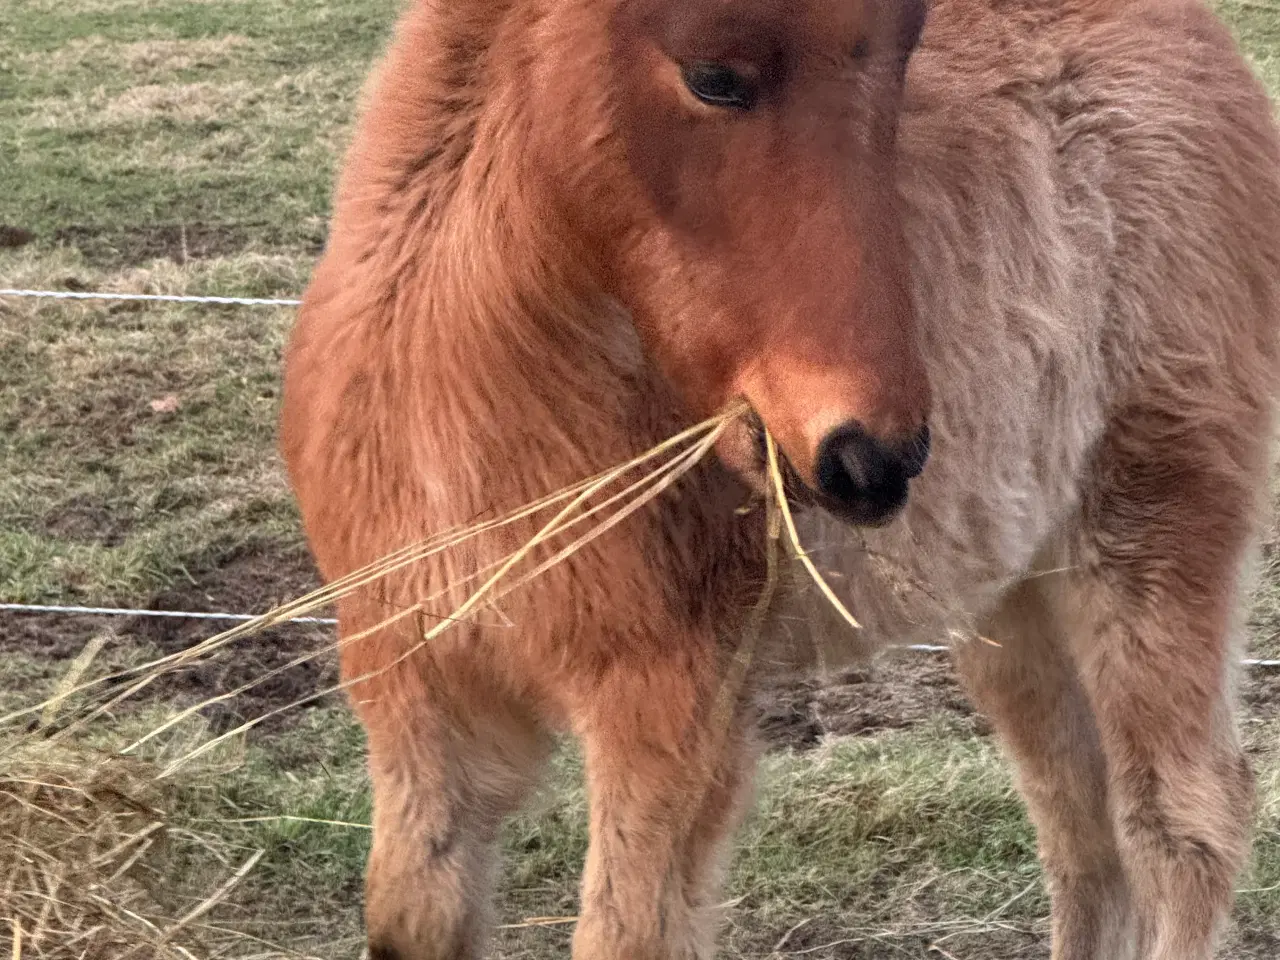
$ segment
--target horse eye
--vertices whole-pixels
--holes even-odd
[[[713,106],[749,110],[756,104],[757,92],[751,82],[729,67],[713,63],[694,63],[681,67],[682,79],[692,94],[704,103]]]

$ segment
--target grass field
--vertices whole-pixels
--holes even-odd
[[[0,5],[0,245],[0,287],[291,297],[301,292],[324,237],[330,187],[364,75],[387,35],[399,3],[380,0],[9,0]],[[289,309],[0,300],[0,601],[259,612],[315,584],[274,446],[280,352],[293,314]],[[764,763],[758,807],[737,844],[726,909],[725,957],[1048,957],[1046,907],[1030,828],[985,725],[964,707],[941,659],[891,660],[824,689],[781,691],[770,727],[779,746]],[[369,811],[359,730],[332,696],[262,726],[188,765],[151,799],[166,837],[120,873],[151,917],[183,918],[252,859],[244,878],[179,931],[196,955],[357,957],[360,947],[359,897]],[[585,803],[576,753],[566,745],[538,801],[508,829],[495,956],[506,959],[563,956],[572,924],[530,924],[529,917],[573,917],[585,837]],[[92,638],[106,641],[91,669],[98,672],[187,647],[215,631],[201,623],[0,614],[0,713],[44,698]],[[1257,839],[1225,956],[1260,958],[1280,955],[1280,678],[1255,672],[1246,683],[1245,733],[1262,784]],[[233,647],[200,667],[164,678],[87,735],[62,741],[67,762],[81,763],[82,752],[152,728],[173,710],[234,687],[324,643],[324,627],[289,627]],[[166,762],[207,737],[332,682],[333,665],[323,658],[210,708],[147,745],[139,763]],[[0,879],[0,954],[11,947],[9,918],[23,918],[26,948],[54,953],[70,877],[52,878],[29,861]],[[1280,0],[1224,0],[1221,5],[1267,82],[1280,91]],[[1280,565],[1267,569],[1254,606],[1252,648],[1280,656]],[[35,760],[10,727],[0,731],[0,811]],[[105,764],[101,775],[136,785],[136,771]],[[124,955],[103,941],[89,957]],[[24,904],[43,903],[33,924]]]

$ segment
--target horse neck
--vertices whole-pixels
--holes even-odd
[[[523,124],[518,97],[485,89],[477,64],[503,19],[504,3],[422,4],[408,16],[375,81],[339,190],[331,257],[353,271],[339,280],[375,319],[363,325],[364,352],[408,436],[417,435],[424,447],[412,457],[452,463],[453,485],[481,486],[502,499],[533,498],[625,458],[666,432],[676,412],[643,360],[629,319],[582,267],[571,240],[537,199],[535,186],[517,178]]]

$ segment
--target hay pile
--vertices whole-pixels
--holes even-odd
[[[6,755],[0,779],[0,916],[8,929],[0,930],[0,943],[9,938],[9,956],[37,960],[123,960],[131,957],[182,960],[215,956],[250,938],[235,931],[210,926],[202,920],[257,862],[253,855],[239,867],[229,858],[239,851],[206,849],[205,856],[231,864],[227,878],[194,903],[181,903],[170,878],[176,862],[188,856],[192,842],[210,842],[173,817],[173,787],[157,779],[153,764],[116,754],[26,736],[18,749]]]

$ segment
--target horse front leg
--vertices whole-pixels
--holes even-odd
[[[1107,768],[1109,808],[1119,850],[1137,908],[1144,960],[1209,960],[1231,908],[1235,879],[1247,856],[1254,795],[1252,775],[1238,738],[1231,700],[1241,611],[1243,559],[1251,537],[1259,478],[1220,452],[1227,441],[1249,442],[1248,423],[1242,418],[1235,438],[1225,429],[1212,439],[1190,431],[1180,436],[1163,426],[1157,438],[1127,432],[1111,437],[1098,459],[1105,472],[1085,507],[1078,570],[1063,582],[1061,612],[1093,711]]]
[[[637,662],[615,670],[595,687],[578,719],[585,750],[590,803],[590,843],[583,880],[581,913],[572,948],[575,960],[705,960],[712,955],[723,860],[727,843],[747,803],[756,755],[739,697],[723,712],[714,708],[724,682],[713,652],[705,647],[689,656]]]
[[[540,775],[552,741],[535,713],[509,693],[464,642],[453,655],[428,650],[352,687],[352,698],[366,731],[373,798],[373,843],[367,867],[365,908],[370,960],[478,960],[484,953],[491,926],[491,902],[498,860],[497,843],[502,822],[517,810]],[[382,637],[344,651],[344,672],[351,677],[374,673],[419,637],[407,632],[396,638]]]
[[[999,648],[975,640],[956,646],[954,657],[959,674],[979,709],[992,720],[1004,750],[1014,762],[1020,789],[1036,829],[1040,856],[1051,898],[1052,960],[1133,960],[1137,945],[1132,901],[1108,809],[1107,769],[1093,712],[1053,609],[1045,601],[1035,580],[1016,586],[982,627],[982,635],[999,640]]]

